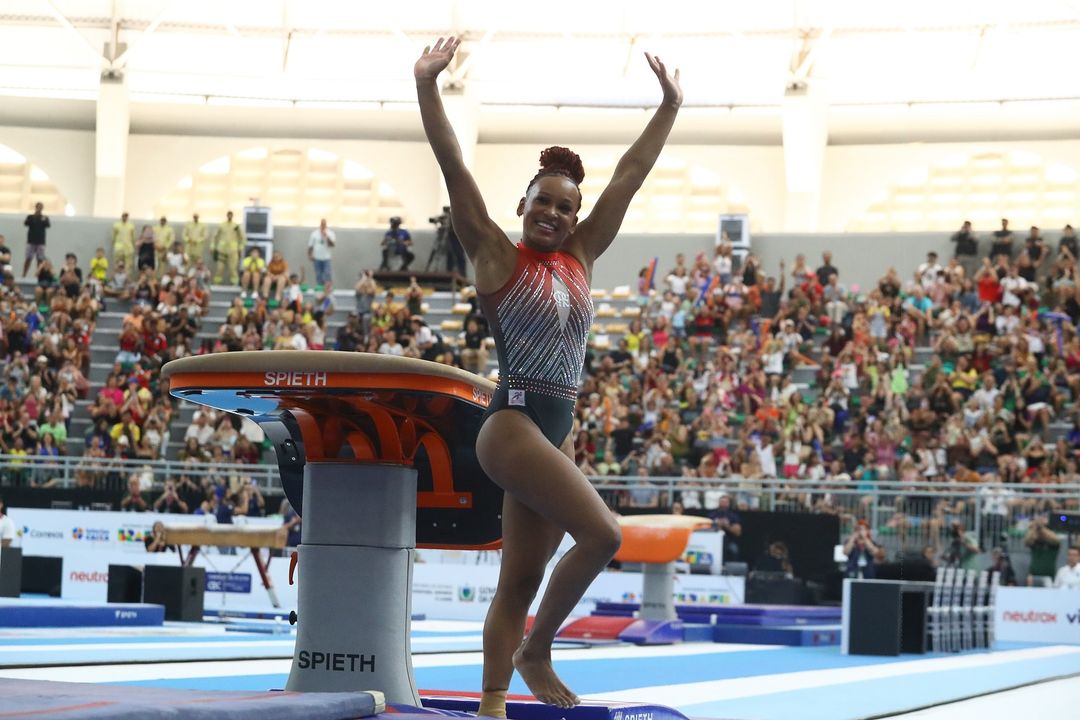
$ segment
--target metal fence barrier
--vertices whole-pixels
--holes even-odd
[[[865,521],[879,544],[890,554],[947,546],[957,528],[971,535],[983,553],[998,545],[1013,554],[1026,552],[1025,538],[1034,519],[1057,513],[1080,513],[1080,484],[986,484],[871,482],[831,480],[816,482],[769,479],[614,476],[598,476],[590,479],[611,508],[636,512],[672,512],[706,513],[717,508],[726,494],[732,509],[835,514],[840,519],[841,542],[859,521]],[[0,455],[0,486],[126,489],[129,477],[138,475],[142,492],[159,491],[166,480],[187,476],[196,481],[227,484],[254,481],[265,495],[282,495],[279,473],[275,465],[220,464],[171,461],[122,460],[103,458]]]

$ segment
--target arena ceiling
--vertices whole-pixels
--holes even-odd
[[[527,3],[493,0],[408,0],[386,3],[327,0],[2,0],[0,12],[0,122],[24,122],[34,116],[45,125],[93,125],[93,105],[102,73],[123,74],[129,86],[133,127],[146,132],[196,126],[236,131],[237,108],[247,108],[245,127],[259,133],[348,135],[360,116],[373,134],[394,137],[417,133],[416,123],[402,125],[401,113],[415,110],[411,66],[423,44],[446,32],[465,36],[459,64],[446,79],[463,83],[482,105],[481,136],[505,142],[551,126],[600,135],[639,125],[642,108],[656,101],[659,90],[641,55],[647,49],[682,69],[686,108],[684,133],[750,135],[764,141],[780,139],[780,106],[789,85],[807,84],[828,101],[831,138],[843,142],[905,133],[915,139],[962,139],[973,133],[1074,137],[1080,114],[1080,73],[1075,72],[1080,38],[1080,0],[915,0],[890,4],[860,0],[767,0],[755,3],[621,0]]]

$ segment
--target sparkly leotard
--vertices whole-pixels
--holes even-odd
[[[499,384],[485,415],[485,420],[496,411],[509,408],[520,411],[530,417],[554,446],[559,447],[572,428],[578,385],[593,315],[593,306],[585,270],[578,259],[566,252],[543,253],[528,248],[522,243],[517,243],[518,254],[514,272],[502,288],[492,293],[477,295],[481,307],[490,324],[499,359],[500,375]]]

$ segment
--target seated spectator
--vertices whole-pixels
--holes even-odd
[[[131,299],[133,295],[133,287],[130,281],[124,260],[117,260],[112,276],[103,284],[103,292],[105,297],[110,298],[114,298],[125,301]]]
[[[260,249],[256,246],[252,246],[241,263],[242,267],[240,286],[242,297],[257,297],[262,283],[263,276],[266,270],[266,261],[262,258]]]
[[[289,265],[280,251],[275,251],[267,265],[262,287],[262,296],[266,298],[273,298],[278,305],[282,305],[284,289],[289,280]]]
[[[128,490],[120,502],[120,507],[121,511],[132,511],[143,512],[148,510],[149,506],[144,497],[142,487],[142,473],[133,473],[128,480]]]

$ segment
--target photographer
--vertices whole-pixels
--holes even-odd
[[[1032,518],[1025,533],[1024,544],[1030,551],[1030,559],[1029,573],[1026,585],[1031,586],[1047,587],[1051,585],[1056,572],[1056,565],[1060,547],[1060,538],[1047,527],[1047,520],[1045,516],[1040,515]]]
[[[952,524],[950,530],[950,542],[943,553],[942,560],[945,567],[958,567],[964,569],[977,569],[978,556],[981,551],[972,532],[965,532],[963,523],[957,521]]]
[[[179,497],[173,480],[167,480],[164,485],[164,491],[160,497],[154,502],[153,509],[155,512],[171,514],[187,514],[189,511],[187,503]]]
[[[403,263],[399,270],[403,272],[408,271],[415,256],[410,249],[412,242],[410,233],[401,226],[401,217],[395,216],[390,218],[390,228],[384,235],[382,243],[382,261],[378,270],[390,270],[389,261],[391,255],[400,255],[403,259]]]
[[[846,578],[874,579],[876,575],[875,562],[882,550],[872,539],[869,527],[865,520],[860,520],[844,545],[844,552],[847,557],[846,566]]]

